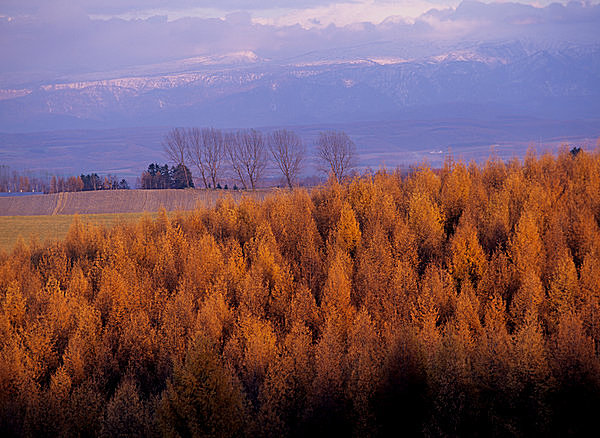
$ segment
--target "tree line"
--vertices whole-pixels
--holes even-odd
[[[9,166],[0,165],[0,192],[28,192],[51,193],[103,190],[129,189],[129,183],[124,179],[119,180],[116,176],[109,174],[103,177],[96,173],[82,174],[79,176],[71,176],[67,177],[54,175],[47,173],[41,176],[33,172],[21,172],[14,170],[11,171]]]
[[[125,190],[130,188],[128,182],[123,178],[120,182],[116,176],[110,174],[102,178],[96,173],[89,174],[82,174],[79,176],[72,176],[67,178],[61,177],[57,177],[53,175],[50,181],[48,193],[71,192],[87,191],[106,190]]]
[[[293,131],[281,129],[265,134],[254,129],[226,132],[213,128],[174,128],[164,137],[163,146],[166,155],[171,162],[186,169],[193,167],[197,172],[198,177],[204,188],[214,188],[220,186],[225,175],[232,177],[239,183],[241,188],[254,190],[265,175],[265,171],[270,163],[276,168],[287,186],[291,189],[297,184],[307,160],[307,149],[299,136]],[[354,143],[344,132],[329,131],[320,133],[316,146],[320,169],[340,181],[347,177],[355,165],[356,147]],[[190,186],[191,180],[186,181],[186,186]],[[147,176],[150,169],[141,177]]]
[[[41,193],[47,191],[49,181],[50,177],[47,175],[38,175],[33,172],[20,172],[16,170],[11,170],[9,166],[5,165],[0,165],[0,192],[39,192]]]
[[[197,178],[204,188],[225,187],[224,179],[236,180],[235,186],[247,190],[254,190],[261,183],[269,166],[274,167],[281,175],[282,180],[290,189],[298,185],[298,180],[306,166],[308,155],[306,146],[295,132],[282,129],[265,134],[254,129],[226,132],[213,128],[173,128],[163,139],[163,149],[172,166],[151,163],[138,179],[138,186],[143,189],[157,189],[194,187],[194,179],[190,168],[195,170]],[[114,175],[100,176],[96,173],[66,177],[48,174],[44,177],[36,177],[32,173],[24,174],[11,170],[6,166],[0,166],[0,191],[25,192],[33,191],[47,193],[124,189],[128,189],[129,185],[125,179],[118,180]],[[346,133],[339,131],[321,132],[315,145],[319,170],[341,182],[350,175],[356,163],[356,146]]]
[[[437,171],[422,165],[408,174],[382,171],[338,183],[334,177],[320,187],[273,193],[263,201],[222,199],[216,207],[169,215],[165,212],[108,229],[76,220],[64,241],[43,244],[22,242],[9,254],[0,254],[0,428],[5,436],[397,436],[586,436],[596,428],[600,389],[600,151],[571,154],[566,149],[557,156],[528,154],[522,162],[516,159],[506,163],[492,157],[482,165],[449,160]]]

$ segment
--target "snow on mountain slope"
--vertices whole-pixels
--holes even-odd
[[[107,127],[182,124],[203,122],[222,126],[314,123],[326,119],[338,121],[389,119],[432,115],[449,110],[479,118],[482,112],[490,116],[517,115],[561,118],[566,115],[578,117],[597,117],[600,113],[600,47],[539,49],[517,42],[501,42],[494,44],[464,44],[414,59],[391,56],[364,56],[365,48],[346,48],[336,55],[330,51],[314,52],[287,60],[262,59],[251,51],[211,57],[190,58],[125,72],[119,76],[114,72],[102,77],[89,77],[17,89],[0,90],[0,130],[34,130],[55,122],[61,127]]]

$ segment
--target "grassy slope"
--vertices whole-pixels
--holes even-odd
[[[86,214],[123,213],[134,213],[146,211],[152,212],[164,207],[167,211],[180,210],[192,210],[198,206],[210,206],[215,204],[217,200],[229,196],[236,200],[246,196],[261,198],[269,191],[245,192],[226,190],[208,190],[194,189],[178,190],[171,189],[167,190],[125,190],[64,193],[15,197],[0,197],[0,216],[60,215]]]

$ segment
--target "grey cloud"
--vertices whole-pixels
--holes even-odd
[[[410,24],[400,20],[387,20],[378,25],[369,25],[304,29],[298,25],[281,27],[253,24],[246,13],[229,14],[225,20],[190,18],[168,21],[163,17],[153,17],[143,20],[92,20],[79,10],[63,16],[57,8],[54,18],[47,14],[43,17],[17,17],[12,20],[0,19],[0,60],[0,88],[12,84],[52,80],[62,76],[113,70],[139,65],[152,64],[195,56],[251,50],[261,57],[282,60],[302,59],[305,53],[317,51],[333,56],[383,56],[416,57],[426,55],[432,43],[463,40],[480,41],[507,39],[512,40],[520,39],[547,44],[567,41],[600,45],[600,6],[576,4],[550,6],[543,8],[511,4],[486,4],[470,2],[453,9],[431,11]]]
[[[523,23],[536,23],[567,22],[571,23],[592,21],[597,20],[600,8],[598,4],[577,2],[570,2],[565,5],[558,3],[554,3],[542,8],[520,3],[499,2],[495,3],[484,3],[472,0],[465,0],[455,8],[439,9],[433,9],[423,15],[423,17],[435,17],[439,19],[452,21],[467,20],[477,20],[486,19],[494,22]]]
[[[333,0],[222,0],[218,1],[212,0],[172,0],[168,1],[160,0],[76,0],[69,3],[74,7],[80,8],[90,14],[109,15],[137,11],[157,9],[183,10],[191,8],[208,8],[228,11],[239,10],[261,10],[275,8],[303,8],[326,5],[337,2]],[[3,0],[0,6],[0,14],[12,15],[37,14],[42,10],[56,5],[57,0]],[[355,0],[343,0],[350,3]]]
[[[251,14],[246,11],[236,11],[238,12],[233,12],[226,15],[225,20],[229,23],[233,25],[247,25],[251,24]]]

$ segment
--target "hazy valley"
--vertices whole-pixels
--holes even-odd
[[[397,167],[406,168],[416,163],[426,161],[433,166],[440,166],[448,152],[458,159],[484,161],[493,152],[503,159],[523,156],[528,148],[532,147],[539,152],[555,152],[563,144],[590,149],[594,147],[600,134],[600,118],[579,120],[550,120],[530,118],[500,118],[492,120],[446,119],[438,120],[401,120],[291,126],[307,143],[310,155],[314,154],[313,145],[320,131],[334,128],[345,131],[357,143],[359,167],[377,169],[384,166],[390,169]],[[23,169],[35,172],[54,172],[60,175],[69,175],[89,172],[108,173],[124,177],[133,183],[150,162],[164,162],[165,158],[161,143],[168,130],[167,126],[97,130],[89,129],[35,132],[29,133],[0,133],[0,161],[16,169]],[[309,158],[304,173],[308,177],[317,172],[313,159]]]

